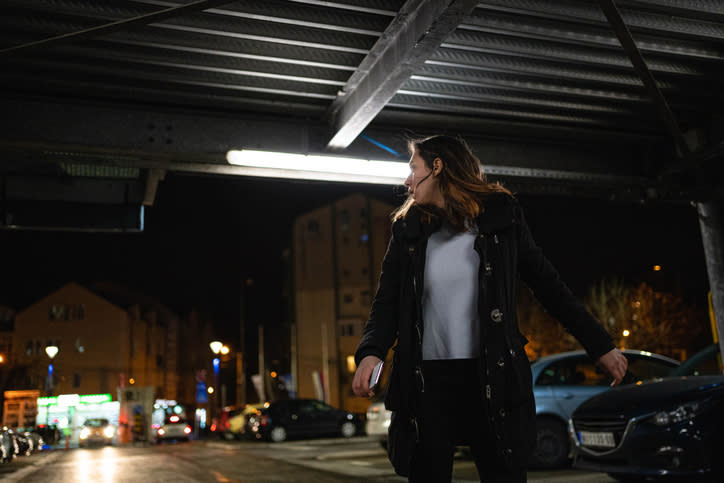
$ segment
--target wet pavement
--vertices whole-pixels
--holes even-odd
[[[209,482],[221,483],[312,482],[318,483],[347,482],[403,482],[407,480],[394,474],[383,450],[375,440],[364,436],[348,439],[329,439],[294,441],[279,443],[223,441],[198,441],[153,445],[91,448],[87,449],[58,449],[17,458],[11,463],[0,466],[0,480],[4,482],[56,483],[111,482]],[[555,471],[529,473],[529,483],[609,483],[615,480],[602,474],[566,469]],[[464,458],[458,458],[454,466],[454,482],[459,483],[478,481],[474,463]]]

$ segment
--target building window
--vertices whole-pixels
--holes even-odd
[[[348,230],[349,228],[349,212],[345,209],[340,212],[339,220],[340,218],[340,228],[343,232]]]
[[[31,341],[28,341],[26,347],[26,355],[30,356],[31,354],[32,356],[34,343],[31,339]]]
[[[310,220],[307,224],[307,231],[310,233],[315,234],[319,234],[320,228],[319,222],[315,220]]]
[[[354,297],[352,294],[348,294],[348,293],[343,295],[343,301],[346,305],[347,304],[353,303],[354,299]]]
[[[80,387],[81,376],[80,373],[74,373],[73,376],[73,388],[77,388]]]
[[[85,316],[85,306],[82,304],[73,304],[69,305],[59,304],[52,304],[49,309],[49,320],[83,320]]]

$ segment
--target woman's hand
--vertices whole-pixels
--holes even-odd
[[[598,365],[613,378],[611,386],[615,386],[619,384],[625,376],[628,366],[628,361],[619,349],[614,348],[610,351],[599,358],[597,362]]]
[[[353,390],[356,395],[362,397],[370,397],[375,395],[374,391],[369,388],[369,383],[373,368],[381,361],[378,357],[371,355],[362,359],[356,371],[353,381]]]

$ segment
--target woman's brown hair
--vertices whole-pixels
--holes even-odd
[[[441,210],[434,206],[416,204],[411,196],[393,213],[393,220],[404,218],[413,205],[418,207],[428,221],[432,215],[441,216],[449,222],[457,232],[466,231],[466,221],[475,219],[483,209],[483,199],[488,194],[502,192],[512,196],[511,192],[498,183],[489,183],[482,170],[480,161],[462,138],[443,135],[437,135],[425,138],[408,140],[408,148],[411,155],[418,153],[428,168],[432,169],[434,160],[439,157],[443,164],[443,168],[437,176],[440,190],[445,201],[445,208]]]

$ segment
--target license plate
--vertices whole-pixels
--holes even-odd
[[[580,431],[578,434],[580,443],[584,446],[588,446],[612,448],[616,446],[613,433],[607,432],[596,432]]]

